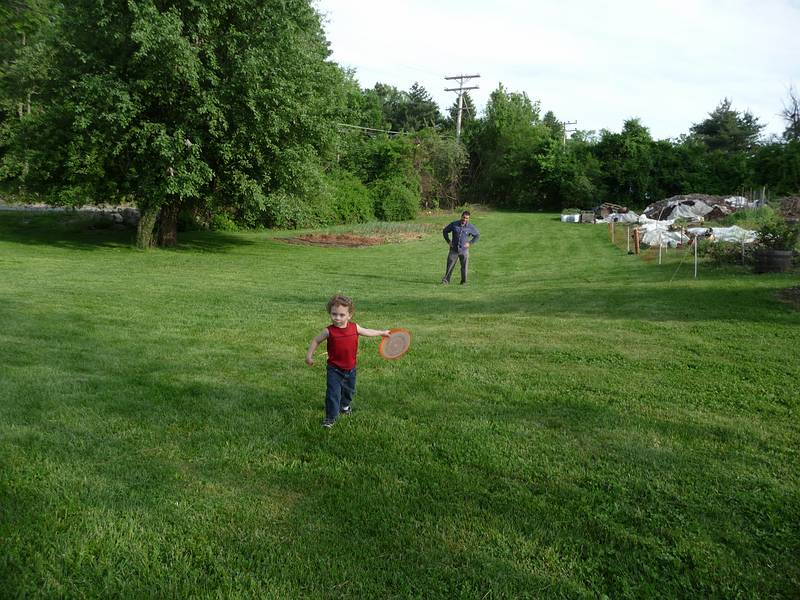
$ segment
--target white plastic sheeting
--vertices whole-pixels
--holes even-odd
[[[734,225],[730,227],[717,227],[711,228],[712,232],[712,238],[716,241],[747,243],[754,243],[757,239],[757,232],[752,230],[748,230]]]
[[[668,230],[673,221],[661,221],[653,220],[642,217],[645,222],[641,222],[639,226],[640,232],[640,242],[649,246],[674,247],[680,244],[686,244],[691,239],[680,231],[674,231]]]
[[[612,213],[602,219],[598,219],[596,223],[616,223],[620,225],[638,225],[640,232],[640,241],[648,246],[675,247],[681,244],[686,244],[696,237],[703,237],[714,241],[733,242],[749,244],[757,241],[757,232],[736,226],[726,227],[690,227],[683,233],[679,231],[671,231],[670,228],[677,218],[695,218],[700,215],[696,213],[688,214],[689,209],[696,207],[705,214],[709,213],[713,208],[704,203],[695,201],[693,207],[689,205],[683,206],[678,204],[677,211],[673,211],[674,218],[664,220],[650,219],[643,214],[639,215],[632,211],[625,213]],[[743,197],[725,198],[725,202],[740,207],[749,206],[756,203],[750,203]],[[561,222],[580,222],[580,215],[561,215]]]
[[[596,222],[609,223],[613,222],[620,223],[636,223],[639,219],[639,215],[632,211],[624,213],[612,213],[608,215],[602,219],[597,220]]]
[[[713,241],[744,243],[748,244],[757,241],[757,232],[736,226],[703,228],[699,227],[688,228],[685,235],[680,231],[670,231],[669,228],[673,221],[659,221],[642,218],[644,222],[640,223],[641,242],[650,246],[675,247],[679,244],[685,244],[695,237],[705,237]]]

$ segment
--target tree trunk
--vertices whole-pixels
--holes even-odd
[[[159,216],[158,223],[158,245],[161,247],[174,247],[177,243],[177,223],[180,207],[177,203],[162,206]]]
[[[150,206],[148,207],[140,207],[140,219],[137,227],[136,246],[140,249],[147,249],[154,245],[154,229],[160,212],[158,207]]]

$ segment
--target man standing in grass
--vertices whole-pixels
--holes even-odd
[[[463,211],[460,219],[452,222],[445,227],[442,232],[445,240],[449,245],[449,249],[446,266],[446,271],[441,284],[449,284],[452,272],[457,260],[460,261],[461,275],[461,285],[467,284],[467,278],[469,254],[469,247],[477,241],[480,235],[478,231],[470,222],[470,211]]]

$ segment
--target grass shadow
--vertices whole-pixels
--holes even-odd
[[[74,212],[55,212],[41,213],[17,211],[2,211],[0,215],[0,240],[26,245],[39,246],[46,246],[71,250],[89,251],[113,248],[134,248],[136,231],[130,228],[102,223],[90,216]],[[239,235],[220,232],[193,231],[178,233],[178,245],[169,250],[196,252],[224,252],[234,246],[251,245],[256,243]]]

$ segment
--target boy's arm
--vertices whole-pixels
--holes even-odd
[[[385,337],[390,335],[389,330],[376,330],[372,329],[364,328],[357,324],[357,331],[358,335],[368,337],[376,337],[381,336]]]
[[[311,341],[305,358],[305,362],[309,365],[313,365],[314,363],[313,355],[319,344],[323,341],[329,337],[329,331],[325,329]]]

